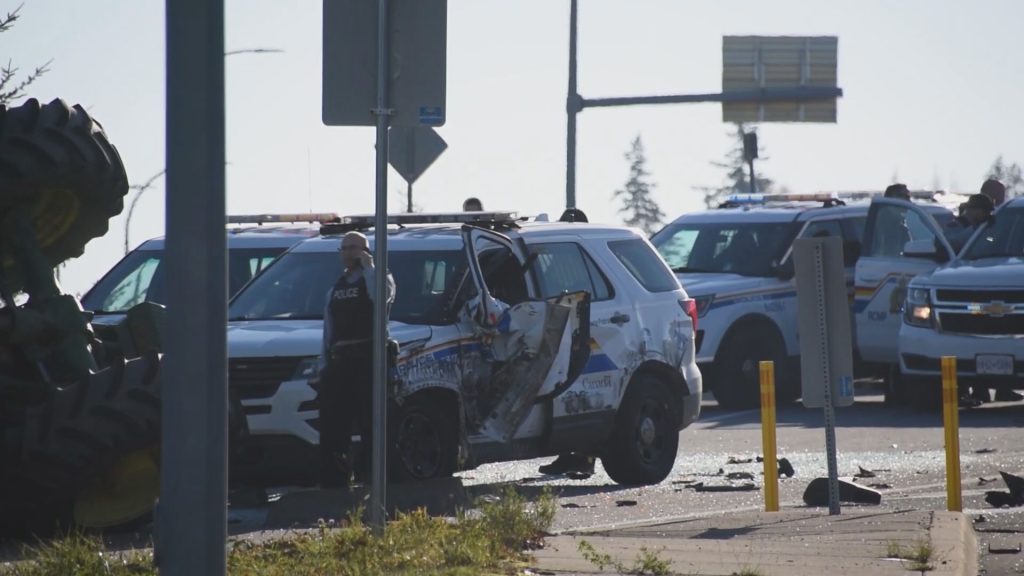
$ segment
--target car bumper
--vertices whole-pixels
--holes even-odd
[[[902,325],[899,338],[899,358],[901,371],[904,375],[920,377],[941,377],[941,359],[947,355],[957,359],[957,378],[964,382],[977,381],[1014,386],[1024,386],[1024,336],[986,337],[938,332],[932,329]],[[1001,366],[1007,368],[1003,374],[991,373],[992,363],[984,362],[985,356],[1002,358]]]
[[[292,436],[314,446],[319,443],[319,433],[309,422],[318,418],[319,414],[314,402],[318,393],[304,380],[289,380],[281,383],[276,392],[269,398],[245,399],[241,401],[247,420],[250,436],[268,435],[273,436],[285,435]]]
[[[683,399],[683,411],[680,423],[680,429],[685,428],[697,420],[700,414],[701,400],[703,394],[702,375],[697,365],[691,362],[689,365],[683,366],[682,371],[689,392]]]

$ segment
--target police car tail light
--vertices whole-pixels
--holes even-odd
[[[907,293],[906,302],[904,308],[904,320],[908,325],[924,327],[931,327],[932,323],[933,313],[929,291],[921,288],[912,288]]]
[[[684,311],[691,319],[693,332],[696,333],[698,328],[698,314],[696,301],[692,299],[681,299],[679,302]]]

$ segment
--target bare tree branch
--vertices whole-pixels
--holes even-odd
[[[224,55],[228,56],[246,53],[283,53],[285,50],[270,48],[252,48],[248,49],[241,49],[229,51],[226,51]]]
[[[144,184],[136,184],[129,186],[129,190],[134,190],[136,193],[129,206],[128,212],[126,216],[124,240],[124,250],[126,255],[129,251],[129,239],[130,223],[137,204],[143,193],[152,187],[158,179],[165,175],[167,169],[163,169],[149,178]]]
[[[0,18],[0,33],[8,30],[19,17],[19,13],[24,4],[22,3],[14,10],[12,12],[8,12],[5,17]]]

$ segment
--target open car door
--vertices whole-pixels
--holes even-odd
[[[527,300],[509,305],[493,297],[491,292],[500,292],[500,287],[487,284],[503,281],[498,275],[485,273],[485,269],[494,269],[495,259],[514,258],[518,266],[519,280],[523,280],[526,261],[525,250],[502,233],[467,225],[462,232],[470,274],[478,295],[468,302],[466,312],[472,319],[490,375],[466,401],[475,402],[474,412],[482,417],[480,432],[496,440],[506,443],[513,438],[532,408],[538,396],[557,395],[569,387],[582,370],[589,355],[589,294],[582,292],[561,295],[549,300]]]
[[[854,314],[858,350],[863,360],[874,363],[893,364],[897,362],[897,343],[907,285],[914,276],[934,270],[943,261],[951,260],[955,254],[937,222],[926,210],[908,201],[882,198],[872,200],[865,227],[862,253],[856,264]]]

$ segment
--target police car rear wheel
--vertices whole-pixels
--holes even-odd
[[[675,463],[679,440],[678,421],[672,397],[667,386],[655,377],[641,373],[629,388],[617,415],[615,428],[608,450],[602,457],[602,463],[607,473],[616,483],[624,485],[642,485],[657,484],[667,477]]]
[[[781,341],[774,335],[753,325],[748,327],[740,327],[729,336],[722,350],[721,357],[717,364],[713,392],[720,406],[729,409],[741,409],[754,408],[760,405],[759,362],[765,360],[773,361],[775,368],[776,396],[778,404],[785,404],[793,401],[795,396],[792,384],[789,380],[786,359]]]

